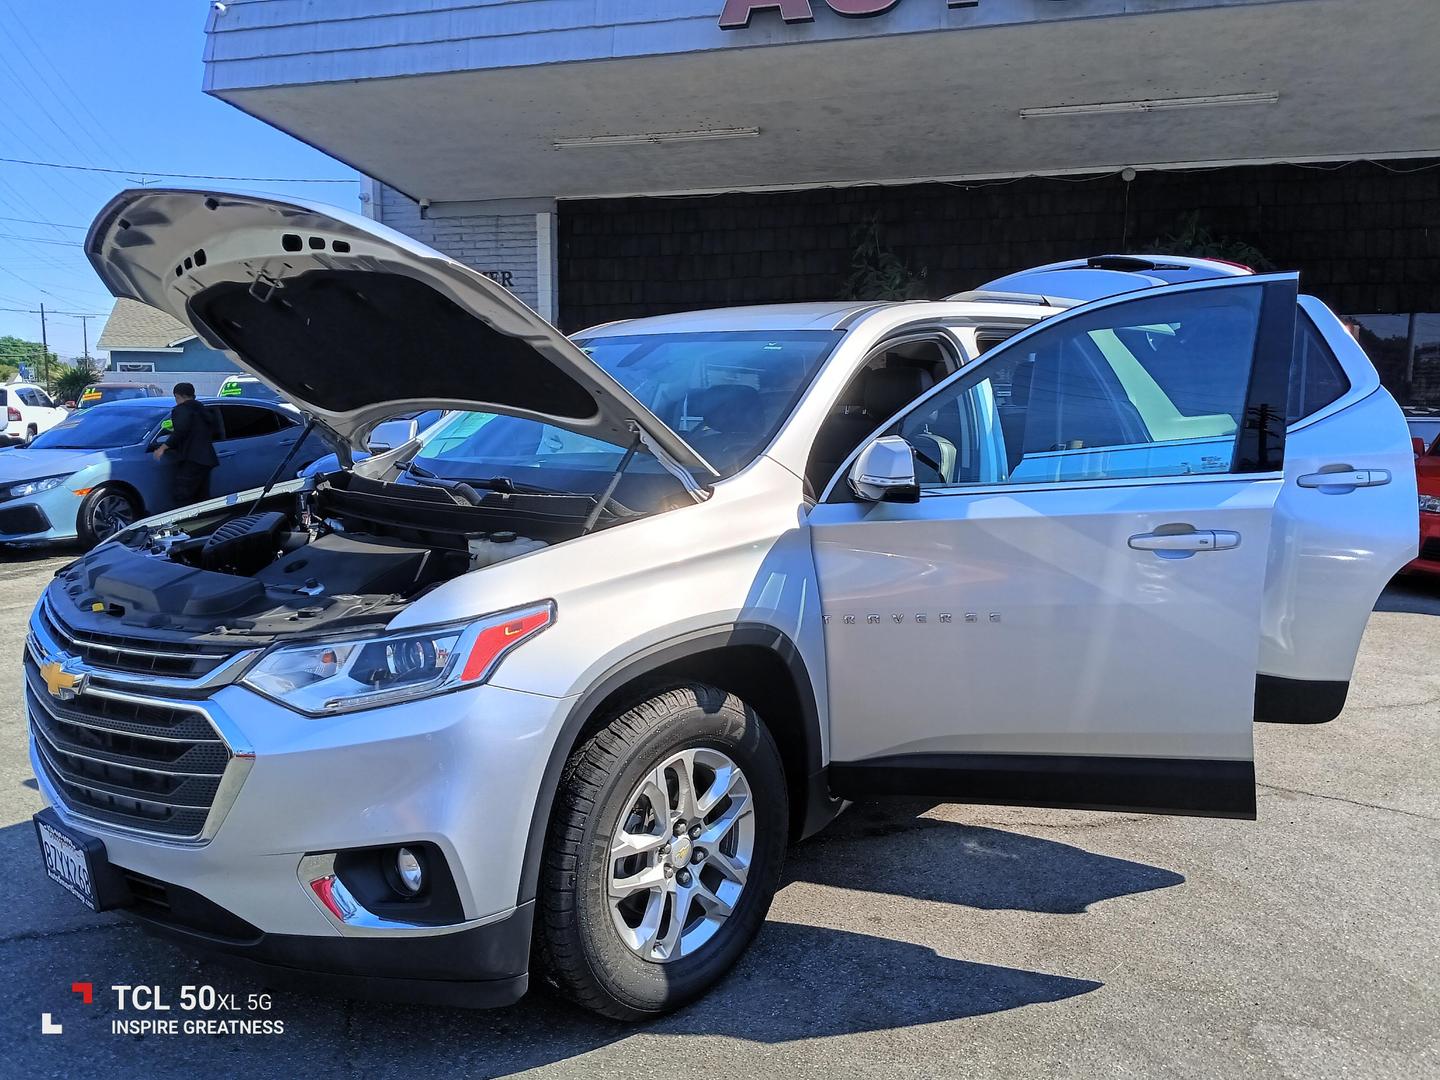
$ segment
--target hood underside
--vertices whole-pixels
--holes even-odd
[[[580,349],[507,290],[484,275],[373,221],[332,208],[267,197],[184,190],[123,191],[100,213],[87,236],[86,253],[110,291],[164,310],[358,448],[372,426],[400,412],[430,408],[466,409],[527,417],[626,447],[642,437],[652,452],[704,478],[714,474],[708,463]]]

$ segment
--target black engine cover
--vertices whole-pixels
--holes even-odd
[[[249,577],[273,561],[281,545],[280,535],[287,527],[287,517],[277,511],[231,519],[214,530],[206,540],[198,555],[197,563],[204,570],[227,570],[242,576]]]
[[[324,595],[407,594],[431,580],[438,580],[464,570],[467,557],[464,553],[437,552],[422,546],[379,538],[334,533],[325,536],[279,559],[256,575],[256,580],[268,587],[296,589],[319,586]]]

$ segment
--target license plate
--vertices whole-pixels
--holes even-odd
[[[109,864],[102,841],[79,833],[62,824],[54,811],[48,809],[34,816],[34,820],[47,875],[83,904],[97,912],[112,905],[111,879],[116,873]]]

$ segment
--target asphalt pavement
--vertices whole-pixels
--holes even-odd
[[[1440,586],[1403,582],[1386,591],[1368,628],[1348,709],[1328,726],[1256,726],[1259,822],[907,803],[858,805],[821,836],[791,850],[784,886],[754,947],[717,991],[676,1015],[638,1028],[595,1019],[537,991],[510,1009],[478,1013],[361,1003],[275,991],[265,1017],[283,1024],[283,1034],[114,1035],[114,985],[156,985],[172,1003],[186,984],[246,996],[269,992],[262,982],[148,937],[116,916],[90,914],[43,877],[30,816],[41,806],[27,758],[18,661],[30,606],[66,553],[0,554],[0,708],[0,971],[0,1076],[97,1078],[486,1076],[605,1077],[779,1076],[944,1077],[1417,1077],[1440,1074]],[[91,1005],[70,990],[75,981],[96,986]],[[42,1014],[63,1031],[42,1034]]]

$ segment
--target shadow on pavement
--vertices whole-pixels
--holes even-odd
[[[288,1077],[302,1073],[425,1076],[426,1072],[498,1077],[577,1057],[635,1037],[705,1035],[771,1044],[835,1035],[892,1030],[989,1014],[1085,995],[1101,982],[949,958],[903,940],[770,919],[730,976],[698,1004],[647,1025],[629,1026],[594,1018],[537,987],[517,1006],[488,1013],[348,1001],[339,997],[295,993],[149,937],[115,915],[92,915],[44,879],[32,827],[25,822],[0,830],[0,853],[13,870],[0,885],[0,901],[22,916],[0,938],[0,965],[12,975],[0,989],[0,1033],[9,1054],[39,1075],[66,1075],[80,1051],[94,1072],[159,1080],[206,1074]],[[1015,834],[913,818],[915,812],[862,806],[847,815],[833,840],[796,849],[790,878],[991,908],[1078,912],[1097,899],[1177,883],[1178,875]],[[156,985],[172,999],[183,985],[210,985],[243,1001],[253,992],[274,994],[270,1012],[231,1014],[237,1018],[282,1020],[285,1034],[267,1037],[132,1036],[111,1034],[115,984]],[[38,1020],[44,1011],[66,1026],[65,1039],[41,1037]],[[96,1002],[86,1007],[68,989],[77,980],[96,983]]]
[[[917,816],[934,803],[866,803],[852,808],[830,829],[792,851],[787,866],[786,879],[960,905],[983,910],[1017,910],[1058,914],[1079,914],[1098,901],[1177,885],[1185,882],[1183,875],[1149,865],[1097,854],[1075,846],[994,828],[960,824]]]
[[[96,1073],[159,1080],[203,1075],[285,1077],[307,1074],[415,1077],[433,1074],[494,1078],[573,1059],[635,1037],[714,1036],[771,1045],[826,1036],[892,1030],[983,1015],[1076,997],[1100,988],[1101,982],[949,959],[928,948],[874,936],[770,921],[732,974],[697,1004],[651,1024],[625,1025],[591,1016],[539,989],[511,1009],[477,1012],[357,1002],[271,990],[260,980],[210,961],[197,961],[127,925],[97,926],[38,940],[0,942],[0,958],[16,976],[0,991],[7,1056],[26,1062],[31,1076],[70,1075],[78,1052]],[[173,1002],[181,985],[209,985],[242,1001],[255,992],[273,994],[269,1012],[232,1015],[282,1021],[284,1033],[267,1037],[131,1036],[111,1034],[111,1020],[143,1014],[116,1012],[110,984],[156,985]],[[96,1002],[87,1007],[68,991],[76,978],[96,982]],[[38,1030],[42,1010],[65,1025],[65,1040],[44,1038]],[[650,1042],[645,1056],[663,1052]]]

